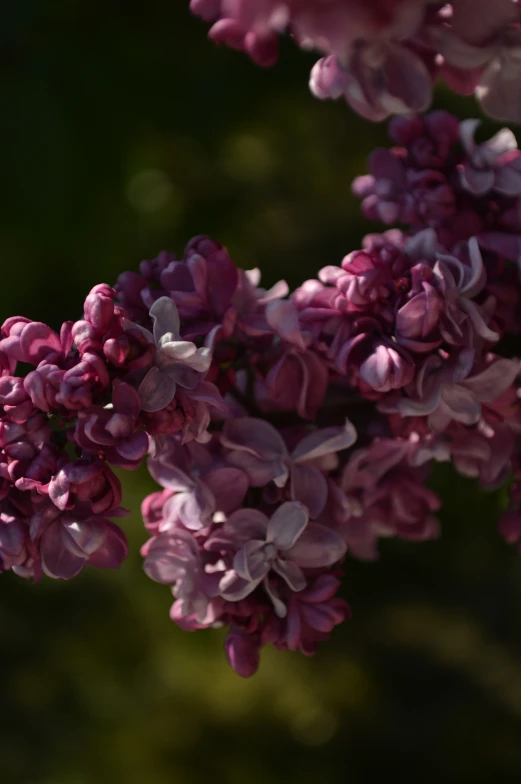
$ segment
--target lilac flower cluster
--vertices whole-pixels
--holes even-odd
[[[521,253],[521,156],[514,134],[505,127],[488,140],[478,144],[475,139],[480,121],[470,119],[460,123],[457,118],[444,111],[434,111],[423,117],[395,118],[389,124],[390,137],[396,146],[390,149],[378,148],[371,153],[369,160],[369,174],[356,179],[353,186],[355,194],[363,198],[363,211],[366,217],[390,225],[400,224],[409,233],[415,233],[424,228],[433,228],[441,245],[458,253],[462,244],[474,236],[478,238],[491,284],[510,282],[505,277],[505,260],[517,262]]]
[[[120,276],[115,286],[97,285],[85,300],[83,320],[63,325],[59,335],[43,324],[16,316],[4,322],[0,344],[0,441],[1,445],[0,566],[25,577],[72,578],[86,565],[102,568],[118,567],[128,552],[124,534],[110,519],[121,516],[121,487],[110,466],[134,470],[148,453],[148,470],[161,488],[143,501],[142,513],[150,538],[143,547],[145,573],[173,590],[172,619],[185,630],[227,626],[226,653],[231,666],[244,677],[255,673],[264,643],[310,655],[351,612],[338,594],[346,555],[365,560],[377,558],[379,539],[393,537],[419,542],[439,536],[439,498],[425,485],[432,462],[452,460],[457,470],[492,488],[514,473],[521,485],[521,460],[515,437],[520,427],[518,386],[519,362],[493,353],[494,347],[516,321],[498,312],[497,281],[483,262],[479,239],[459,240],[450,251],[442,247],[440,226],[416,221],[407,233],[396,230],[366,238],[363,249],[349,254],[339,267],[326,267],[289,296],[285,282],[262,290],[258,271],[241,271],[221,245],[203,236],[192,239],[180,260],[167,252]],[[500,524],[509,542],[521,538],[521,497],[516,483],[511,489],[512,506]],[[376,173],[363,184],[366,201],[377,215],[382,193]],[[395,204],[407,201],[401,192]]]
[[[115,290],[104,284],[95,287],[85,301],[83,320],[64,323],[59,334],[44,324],[21,317],[8,318],[1,327],[0,352],[0,571],[11,569],[20,576],[38,579],[43,572],[51,577],[68,579],[78,574],[86,565],[102,568],[118,567],[128,553],[124,533],[109,518],[122,516],[120,483],[109,464],[130,470],[137,468],[149,450],[150,438],[166,408],[176,413],[170,420],[169,432],[178,432],[185,441],[198,436],[205,427],[208,404],[223,405],[217,389],[203,378],[211,363],[210,350],[179,339],[177,310],[168,297],[156,301],[150,311],[154,334],[129,320],[125,310],[117,304]]]
[[[315,331],[302,316],[297,293],[290,300],[284,281],[267,291],[260,287],[259,272],[239,270],[221,245],[203,236],[190,241],[181,260],[167,253],[141,263],[139,272],[120,275],[114,290],[98,286],[88,300],[97,311],[72,327],[71,365],[93,353],[107,372],[100,396],[59,421],[75,422],[68,432],[78,455],[72,465],[88,463],[91,456],[132,470],[147,451],[150,473],[162,488],[143,501],[143,518],[151,537],[143,548],[146,574],[172,588],[175,599],[170,617],[183,629],[192,630],[225,625],[229,628],[226,645],[228,661],[243,676],[255,672],[263,643],[310,654],[350,612],[345,600],[337,596],[345,553],[364,559],[376,558],[379,538],[394,536],[420,541],[439,535],[435,512],[440,500],[424,486],[430,457],[441,452],[438,444],[412,434],[395,437],[387,417],[374,409],[356,412],[356,400],[364,402],[351,380],[334,370],[328,357],[317,348]],[[111,408],[102,405],[112,384]],[[126,415],[123,439],[117,422]],[[137,442],[135,454],[125,439]],[[42,374],[51,361],[45,357]]]
[[[414,432],[395,435],[389,418],[372,407],[357,413],[356,402],[363,402],[349,370],[355,366],[346,354],[342,368],[336,369],[324,345],[327,340],[314,310],[310,321],[304,313],[299,291],[286,300],[287,286],[281,281],[268,291],[259,288],[259,272],[237,269],[224,248],[206,237],[197,237],[189,243],[181,260],[165,253],[141,265],[140,274],[124,273],[116,285],[118,300],[136,325],[146,331],[158,302],[173,302],[179,314],[181,337],[211,348],[212,360],[205,383],[214,382],[223,396],[227,411],[213,410],[193,439],[162,427],[168,420],[169,401],[165,398],[159,423],[153,429],[149,470],[162,489],[145,499],[142,511],[151,538],[143,547],[146,573],[156,581],[171,586],[175,599],[170,616],[182,629],[193,630],[224,625],[229,627],[226,646],[229,663],[244,677],[257,669],[262,644],[311,653],[350,612],[347,603],[337,596],[345,553],[367,560],[376,558],[379,538],[393,536],[419,541],[437,536],[439,499],[424,486],[430,458],[448,459],[448,453],[436,437]],[[159,361],[153,385],[156,395],[161,388]],[[344,334],[337,318],[332,333]],[[141,395],[149,389],[146,380],[141,382]],[[464,283],[469,289],[472,273]],[[356,429],[346,415],[357,421]]]
[[[517,174],[521,156],[512,133],[506,128],[481,145],[475,142],[476,121],[462,122],[442,111],[424,117],[396,118],[391,121],[391,137],[401,145],[390,150],[375,150],[370,157],[370,173],[354,181],[354,192],[363,197],[363,211],[368,218],[402,226],[365,237],[362,249],[348,254],[339,266],[325,266],[316,279],[307,281],[290,297],[298,310],[301,331],[330,370],[330,388],[349,403],[353,388],[385,417],[390,433],[368,447],[371,464],[381,453],[388,476],[378,477],[375,492],[383,491],[392,506],[367,510],[368,497],[364,495],[364,513],[348,522],[355,538],[346,540],[350,551],[369,558],[375,551],[368,529],[385,530],[389,511],[414,509],[413,497],[423,506],[424,515],[418,514],[409,538],[434,536],[436,501],[425,488],[400,492],[415,471],[424,471],[429,462],[451,460],[458,472],[477,479],[484,488],[499,487],[511,474],[517,480],[511,488],[511,506],[502,519],[501,530],[508,542],[521,539],[521,468],[518,438],[520,431],[520,361],[504,356],[509,336],[519,334],[521,290],[519,260],[521,191]],[[364,483],[354,470],[343,477],[343,489],[354,487],[359,495]],[[393,457],[409,466],[390,470]],[[405,534],[393,521],[392,533]],[[369,474],[379,474],[373,463]]]
[[[433,83],[439,76],[456,92],[465,95],[475,93],[484,110],[493,117],[514,122],[521,122],[520,84],[521,80],[521,11],[517,0],[453,0],[452,4],[431,0],[267,0],[191,0],[190,7],[195,14],[213,23],[209,35],[212,40],[245,52],[260,66],[270,66],[278,59],[278,35],[289,32],[301,48],[317,50],[325,55],[315,65],[311,73],[310,86],[315,96],[322,99],[343,97],[363,117],[378,121],[391,115],[422,111],[431,103]]]
[[[63,324],[59,332],[23,317],[7,318],[0,333],[0,568],[27,578],[73,578],[85,567],[117,568],[128,554],[125,534],[112,520],[123,516],[121,485],[111,467],[134,471],[148,455],[148,469],[160,488],[143,501],[142,512],[149,538],[142,548],[146,575],[173,590],[172,620],[187,631],[226,626],[226,652],[230,665],[245,678],[256,672],[263,644],[310,655],[351,612],[338,593],[346,556],[375,560],[381,538],[397,537],[418,542],[438,537],[440,498],[426,485],[432,463],[444,460],[485,488],[497,488],[510,479],[510,504],[499,524],[507,542],[521,542],[521,363],[509,353],[509,337],[521,331],[521,154],[508,128],[483,143],[474,140],[479,123],[436,111],[424,117],[394,118],[390,134],[397,147],[372,152],[368,173],[353,183],[366,216],[393,228],[370,235],[337,266],[326,266],[291,294],[283,280],[268,290],[260,286],[260,271],[239,269],[221,244],[201,235],[189,242],[181,259],[167,252],[120,276],[115,286],[96,285],[85,300],[83,319]],[[276,59],[278,33],[289,30],[301,46],[318,48],[327,55],[313,68],[312,89],[321,97],[344,95],[361,114],[374,120],[426,106],[437,74],[462,93],[476,91],[488,113],[520,120],[517,82],[521,85],[519,3],[512,0],[455,0],[451,5],[423,0],[262,0],[191,0],[192,10],[215,23],[210,34],[267,65]]]

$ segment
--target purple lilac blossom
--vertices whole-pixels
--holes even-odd
[[[85,300],[83,318],[56,331],[21,316],[6,320],[0,334],[0,568],[37,581],[41,575],[70,580],[86,566],[115,569],[127,556],[126,536],[111,518],[123,517],[121,484],[110,466],[134,470],[148,454],[148,470],[161,488],[143,501],[142,514],[150,538],[142,548],[146,575],[173,590],[172,620],[184,631],[226,626],[225,652],[230,665],[244,678],[257,671],[263,644],[310,655],[351,612],[338,593],[349,558],[375,560],[382,537],[426,542],[440,535],[436,514],[442,500],[426,486],[432,463],[450,460],[459,473],[476,479],[483,488],[496,488],[514,475],[509,507],[500,523],[506,541],[521,540],[520,360],[501,356],[502,339],[519,330],[519,282],[515,265],[504,248],[517,241],[516,204],[520,194],[518,153],[511,133],[503,130],[489,142],[475,143],[476,122],[459,123],[448,114],[434,113],[424,118],[395,119],[392,132],[401,149],[375,152],[372,174],[360,184],[370,209],[388,224],[400,219],[409,233],[395,229],[366,237],[362,249],[348,254],[339,266],[327,266],[290,296],[284,281],[265,291],[258,270],[241,271],[221,245],[202,235],[191,240],[181,260],[166,252],[141,264],[139,273],[123,273],[115,287],[96,285]],[[221,3],[197,4],[206,15],[218,13]],[[16,375],[19,361],[32,367],[25,377]],[[267,42],[251,43],[259,54]]]
[[[343,97],[359,115],[378,122],[393,114],[408,114],[426,109],[431,103],[434,82],[441,76],[451,89],[460,94],[475,94],[485,112],[498,119],[521,122],[520,91],[521,62],[518,53],[521,42],[521,11],[518,3],[508,0],[454,0],[449,4],[431,0],[322,0],[214,0],[191,0],[190,9],[204,20],[213,23],[208,36],[215,42],[247,53],[259,66],[272,66],[278,58],[278,36],[288,33],[302,49],[313,49],[324,55],[311,70],[310,89],[320,99]]]
[[[476,143],[475,135],[480,123],[476,120],[466,120],[460,123],[457,118],[443,111],[434,111],[423,117],[395,118],[389,123],[390,138],[398,145],[388,150],[383,148],[373,151],[369,159],[369,174],[356,178],[353,187],[354,192],[363,199],[362,207],[365,217],[391,225],[400,224],[413,234],[427,227],[435,229],[439,244],[457,253],[462,243],[476,236],[486,256],[485,262],[493,272],[503,258],[516,263],[521,255],[521,155],[512,131],[505,127],[487,141]]]

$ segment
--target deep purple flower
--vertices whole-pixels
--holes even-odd
[[[119,507],[122,496],[120,482],[107,464],[99,460],[90,460],[86,458],[82,458],[74,462],[66,463],[52,479],[49,485],[49,497],[60,511],[71,510],[77,505],[90,510],[96,515],[101,514],[107,514]]]
[[[258,669],[260,658],[260,642],[256,636],[249,634],[239,627],[232,627],[227,636],[225,644],[225,650],[228,663],[237,674],[245,678],[253,676]]]
[[[42,535],[39,544],[43,570],[47,575],[56,579],[70,579],[79,574],[85,565],[103,569],[119,567],[128,554],[128,545],[123,533],[113,522],[101,517],[93,517],[86,519],[78,519],[71,515],[60,516],[48,526]]]
[[[327,640],[334,627],[349,619],[351,612],[346,601],[336,596],[341,581],[331,573],[323,573],[311,582],[300,592],[292,593],[288,601],[288,610],[286,619],[277,619],[278,623],[269,625],[263,632],[262,638],[264,642],[273,642],[280,649],[299,650],[307,656],[315,654],[319,642]]]
[[[75,441],[82,449],[93,454],[102,455],[109,463],[131,470],[139,465],[149,448],[148,434],[139,428],[140,399],[136,390],[128,384],[116,379],[113,384],[112,403],[105,408],[93,407],[79,412],[75,432]]]

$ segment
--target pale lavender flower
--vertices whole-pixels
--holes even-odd
[[[168,297],[162,297],[155,301],[150,310],[150,315],[153,320],[153,334],[143,327],[127,321],[124,325],[126,329],[139,328],[151,343],[156,345],[155,363],[141,383],[138,391],[141,402],[141,407],[144,411],[155,412],[165,408],[172,402],[178,386],[189,391],[195,389],[206,373],[211,363],[211,351],[206,348],[197,348],[192,342],[181,340],[179,315],[175,303]]]
[[[221,596],[228,601],[238,601],[250,595],[262,581],[274,605],[276,613],[282,617],[286,615],[286,607],[272,590],[268,577],[271,570],[281,576],[294,592],[298,592],[306,586],[306,578],[302,569],[326,567],[338,562],[344,556],[345,546],[337,533],[317,523],[310,523],[307,510],[301,503],[287,502],[280,506],[270,519],[256,509],[242,509],[231,515],[223,526],[223,535],[227,537],[239,548],[234,556],[233,567],[221,579],[219,586]]]
[[[443,431],[452,420],[467,425],[476,424],[480,419],[483,403],[491,403],[501,396],[513,383],[519,373],[519,361],[491,357],[490,361],[481,369],[473,371],[475,355],[474,350],[466,349],[449,359],[434,355],[428,358],[419,373],[411,395],[388,399],[380,404],[380,408],[388,413],[398,412],[402,417],[417,416],[429,416],[429,426],[435,431]]]
[[[173,530],[180,524],[191,530],[199,530],[210,525],[215,517],[222,519],[241,506],[249,485],[247,474],[239,468],[228,465],[221,459],[216,459],[201,446],[190,461],[188,451],[171,439],[166,446],[164,444],[158,457],[149,459],[148,467],[151,475],[161,486],[171,492],[164,502],[162,510],[162,521],[158,529],[160,532]]]
[[[325,466],[329,470],[337,465],[336,453],[353,445],[356,439],[356,431],[347,419],[344,427],[334,427],[318,429],[303,437],[290,454],[283,439],[274,427],[264,420],[252,418],[237,418],[226,421],[221,436],[221,443],[228,450],[227,459],[231,464],[241,468],[247,475],[252,487],[262,487],[273,481],[278,488],[284,488],[288,483],[290,498],[305,505],[313,518],[319,515],[327,501],[327,485],[321,468]]]

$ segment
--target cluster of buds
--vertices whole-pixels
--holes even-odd
[[[430,106],[434,81],[441,77],[454,92],[465,95],[475,93],[485,112],[498,119],[521,122],[521,104],[519,100],[519,85],[521,78],[521,8],[518,0],[453,0],[450,4],[433,0],[280,0],[191,0],[190,7],[193,12],[212,24],[209,35],[212,40],[245,52],[260,66],[271,66],[278,58],[278,36],[289,33],[301,48],[316,50],[324,55],[313,67],[310,80],[311,92],[320,99],[343,97],[358,114],[371,120],[381,120],[391,115],[422,111]]]

